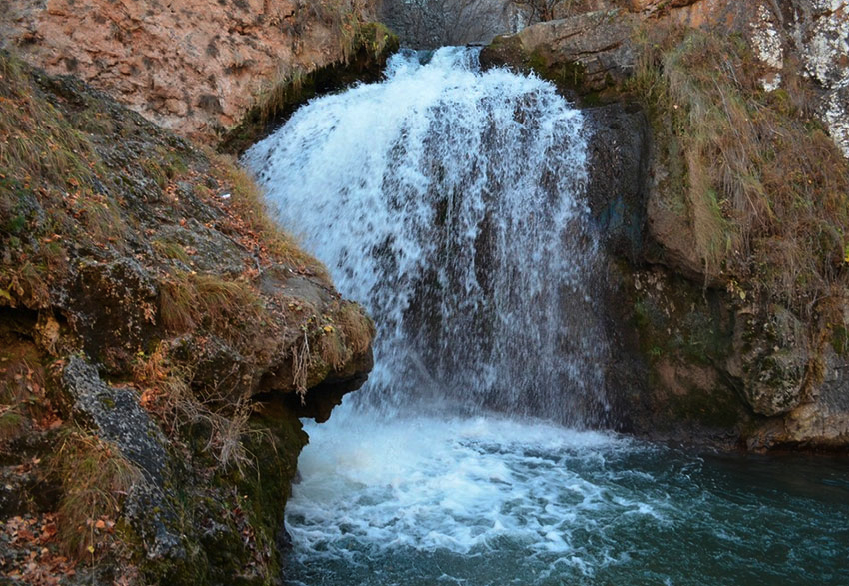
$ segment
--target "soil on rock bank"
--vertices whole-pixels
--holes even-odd
[[[343,394],[361,385],[371,367],[372,322],[357,304],[339,298],[320,263],[306,254],[269,219],[257,189],[231,159],[196,147],[72,78],[47,76],[0,52],[0,400],[0,544],[2,577],[16,583],[79,583],[255,584],[275,582],[279,576],[279,549],[286,543],[282,514],[299,453],[306,440],[297,417],[324,419]]]

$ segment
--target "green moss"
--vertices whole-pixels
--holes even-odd
[[[849,351],[849,331],[844,325],[839,325],[831,328],[831,337],[830,342],[833,349],[839,356],[846,356]]]
[[[554,65],[544,49],[538,48],[528,56],[526,62],[529,68],[542,78],[551,81],[561,89],[573,90],[581,94],[589,93],[584,87],[586,76],[586,67],[578,61],[564,62]]]
[[[701,426],[712,428],[730,430],[739,429],[741,425],[746,425],[750,417],[747,413],[738,395],[731,389],[723,385],[716,385],[708,391],[697,387],[689,388],[679,395],[672,395],[667,406],[670,426],[678,425],[682,422],[694,422]]]
[[[108,396],[100,396],[98,398],[101,404],[106,408],[111,410],[115,408],[115,402],[113,398]]]

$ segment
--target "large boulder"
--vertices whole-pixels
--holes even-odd
[[[481,52],[481,62],[484,67],[501,66],[510,66],[534,70],[562,86],[582,94],[600,91],[612,85],[625,81],[633,71],[635,64],[635,54],[630,39],[639,18],[624,10],[612,10],[585,13],[563,19],[538,24],[524,29],[515,34],[498,37]]]

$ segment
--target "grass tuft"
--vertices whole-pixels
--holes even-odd
[[[142,479],[140,470],[128,460],[115,445],[77,429],[67,434],[52,459],[51,467],[62,483],[62,495],[59,506],[59,538],[67,554],[78,559],[95,559],[108,545],[111,539],[109,531],[120,513],[123,501],[130,489]]]
[[[334,317],[335,321],[341,332],[346,344],[354,354],[359,355],[367,351],[375,335],[375,325],[359,304],[351,302],[344,302]]]
[[[159,305],[159,316],[162,324],[172,333],[181,334],[197,327],[209,328],[224,339],[240,344],[247,343],[251,334],[247,329],[254,326],[262,320],[265,311],[263,302],[251,284],[243,280],[227,280],[215,274],[175,271],[166,277],[160,290]]]

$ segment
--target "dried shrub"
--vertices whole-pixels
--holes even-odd
[[[849,248],[849,166],[811,115],[810,89],[788,66],[783,90],[765,92],[761,85],[762,66],[742,38],[698,31],[644,30],[640,39],[641,61],[630,88],[643,99],[666,151],[661,153],[670,169],[680,166],[683,189],[670,184],[662,196],[686,217],[693,234],[695,246],[707,272],[722,273],[751,286],[750,294],[787,305],[803,316],[810,316],[818,302],[845,289],[847,282],[845,253]]]
[[[175,363],[169,359],[167,343],[161,342],[150,356],[139,355],[134,370],[134,381],[142,390],[141,404],[160,421],[170,437],[177,438],[189,429],[203,429],[208,436],[203,450],[211,454],[223,469],[234,467],[242,474],[254,462],[245,445],[245,438],[249,435],[263,435],[262,431],[250,427],[250,417],[258,407],[248,396],[234,398],[218,389],[207,389],[203,397],[199,396],[192,387],[193,374],[190,366]]]

